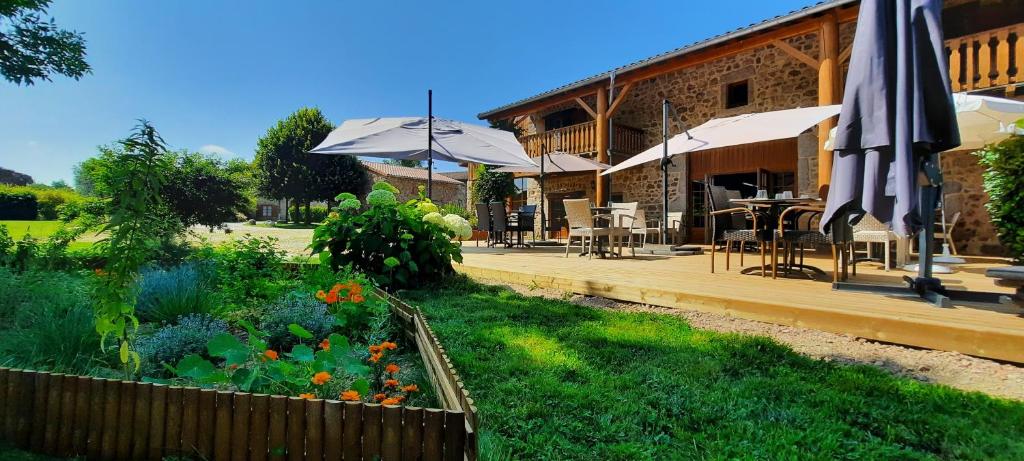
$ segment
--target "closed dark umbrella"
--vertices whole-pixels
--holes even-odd
[[[960,145],[943,40],[940,0],[863,0],[861,4],[843,102],[834,147],[835,154],[828,200],[822,222],[823,231],[831,229],[840,235],[867,213],[890,225],[896,234],[907,235],[922,231],[920,275],[911,285],[917,294],[935,300],[945,291],[930,273],[932,226],[936,201],[943,179],[938,168],[937,153]]]

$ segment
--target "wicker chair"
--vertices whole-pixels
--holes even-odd
[[[667,214],[668,222],[668,236],[667,241],[673,244],[682,239],[684,232],[683,227],[684,223],[683,212],[670,212]],[[660,220],[659,222],[659,228],[660,226]]]
[[[799,264],[803,266],[803,254],[805,246],[811,245],[818,246],[830,246],[832,251],[833,271],[833,283],[838,282],[846,278],[846,262],[850,261],[850,250],[852,241],[835,242],[831,232],[826,234],[817,229],[817,220],[825,210],[821,207],[798,205],[787,208],[780,213],[778,226],[774,235],[772,246],[772,277],[776,279],[778,270],[778,243],[783,242],[784,269],[788,272],[791,268],[790,263],[796,256],[796,251],[799,251]],[[805,223],[805,229],[800,229],[801,220]],[[840,268],[840,260],[845,261]]]
[[[489,206],[491,218],[491,232],[494,236],[491,245],[496,245],[502,243],[508,246],[509,242],[506,238],[506,233],[508,229],[508,215],[505,208],[505,203],[501,202],[491,202]]]
[[[884,271],[890,271],[890,254],[891,242],[898,242],[898,236],[885,225],[869,214],[865,214],[861,221],[853,226],[853,244],[862,243],[866,243],[866,247],[867,258],[871,259],[873,255],[872,246],[875,242],[883,244],[883,252]],[[853,274],[856,275],[856,264],[857,260],[854,256],[852,260],[853,264]],[[853,251],[856,252],[856,246]]]
[[[743,265],[743,245],[748,242],[757,244],[761,255],[761,275],[766,276],[765,267],[766,247],[765,232],[758,226],[761,216],[753,210],[743,207],[731,207],[726,188],[719,186],[708,186],[712,235],[711,250],[711,272],[714,274],[716,244],[720,241],[725,241],[726,261],[726,270],[730,269],[731,248],[735,242],[740,242],[740,264]],[[750,227],[746,227],[749,219]]]
[[[477,225],[478,230],[486,232],[486,239],[485,243],[488,247],[491,245],[492,225],[490,212],[487,203],[476,203],[475,207],[478,224]],[[477,240],[475,245],[479,246],[479,240]]]
[[[647,220],[645,211],[642,209],[637,209],[632,216],[623,215],[623,227],[629,229],[629,236],[628,245],[634,257],[635,255],[634,236],[639,236],[641,248],[645,247],[648,235],[660,235],[661,230],[660,226],[650,227]]]
[[[581,245],[584,251],[588,251],[588,256],[592,259],[594,242],[596,238],[605,237],[611,237],[613,234],[613,228],[599,228],[595,226],[594,217],[591,212],[588,199],[564,199],[563,201],[566,212],[566,216],[568,224],[568,235],[566,247],[566,257],[568,257],[571,244],[574,237],[579,237],[581,240]],[[588,238],[591,246],[588,250],[587,243]]]

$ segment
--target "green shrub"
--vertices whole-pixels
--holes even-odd
[[[474,213],[472,213],[461,205],[454,203],[449,203],[441,206],[440,209],[444,214],[453,214],[461,217],[467,221],[473,226],[475,227],[477,223],[477,219]]]
[[[1024,263],[1024,136],[1013,136],[997,144],[988,146],[977,153],[980,164],[986,168],[983,174],[983,185],[990,199],[986,206],[993,221],[998,230],[1000,240],[1007,248],[1017,263]]]
[[[442,216],[434,205],[425,199],[399,204],[391,186],[379,181],[365,199],[369,208],[363,209],[362,204],[351,194],[339,194],[337,211],[315,230],[311,247],[314,254],[318,254],[322,263],[328,263],[335,272],[346,265],[364,273],[381,286],[392,288],[403,288],[437,280],[453,272],[452,261],[462,263],[461,247],[451,239],[469,229],[469,224],[456,215]]]
[[[179,318],[176,323],[163,326],[151,334],[139,337],[136,342],[136,347],[142,359],[143,367],[142,373],[146,375],[155,375],[162,376],[166,375],[162,363],[173,365],[189,354],[196,354],[205,355],[207,343],[217,335],[228,331],[228,326],[226,322],[206,314],[193,314]]]
[[[299,218],[294,220],[297,222],[303,222],[318,223],[322,222],[327,218],[328,210],[326,206],[311,206],[308,218],[305,207],[300,207]]]
[[[197,262],[183,264],[169,269],[148,268],[141,271],[136,286],[136,316],[140,321],[165,323],[174,322],[180,317],[192,314],[203,314],[211,312],[215,306],[215,297],[213,288],[206,270]]]
[[[308,293],[296,291],[289,294],[277,301],[268,305],[258,325],[260,329],[268,335],[266,340],[272,349],[279,350],[288,350],[299,341],[289,330],[288,325],[297,324],[309,331],[317,338],[325,338],[333,331],[335,323],[335,317],[328,312],[326,304],[316,299]]]
[[[38,202],[36,196],[32,193],[24,188],[17,188],[0,186],[0,220],[33,220],[37,219],[38,213]]]
[[[286,277],[283,265],[285,253],[277,248],[277,239],[270,237],[255,237],[246,235],[240,238],[232,240],[216,248],[205,246],[195,253],[193,259],[209,261],[213,264],[214,274],[214,282],[229,310],[238,309],[278,298],[294,283]]]
[[[83,201],[82,197],[71,189],[60,188],[38,187],[30,186],[33,190],[36,196],[38,204],[38,218],[44,220],[55,220],[59,218],[59,210],[64,206],[70,204],[76,204]]]

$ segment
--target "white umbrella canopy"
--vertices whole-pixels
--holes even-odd
[[[364,156],[398,159],[427,160],[428,117],[395,117],[386,118],[349,119],[345,121],[328,135],[326,139],[309,152],[318,154]],[[513,133],[458,121],[433,118],[433,141],[431,149],[433,159],[454,162],[470,162],[498,166],[535,166],[515,137]]]
[[[668,142],[668,156],[672,156],[684,153],[796,137],[809,128],[839,113],[841,105],[830,105],[757,113],[744,114],[731,117],[713,119],[697,127],[670,138]],[[604,171],[603,175],[609,174],[645,163],[661,159],[663,154],[663,144],[658,144]]]
[[[544,174],[581,172],[594,171],[599,171],[611,168],[609,165],[576,155],[559,152],[555,152],[548,154],[544,154]],[[502,172],[517,173],[524,176],[537,175],[541,174],[541,169],[539,165],[537,166],[509,166],[498,168],[494,171]]]
[[[955,93],[953,99],[961,141],[961,145],[954,150],[978,150],[989,144],[998,142],[1014,134],[1024,134],[1024,130],[1019,129],[1014,123],[1024,118],[1024,102],[1001,98],[963,93]],[[830,136],[824,146],[831,151],[837,129],[833,128],[830,132]]]

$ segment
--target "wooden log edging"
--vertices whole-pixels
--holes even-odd
[[[477,431],[479,426],[478,413],[474,402],[437,337],[429,325],[421,310],[382,290],[374,289],[375,293],[385,299],[402,327],[407,339],[415,342],[423,360],[425,369],[437,396],[446,413],[435,417],[443,418],[446,427],[457,424],[461,418],[466,431],[449,431],[447,444],[464,445],[466,459],[471,461],[477,459],[478,455]],[[426,417],[430,418],[431,414],[427,412]]]
[[[387,301],[409,340],[416,344],[432,384],[444,409],[382,406],[378,404],[243,393],[0,367],[0,438],[18,448],[47,455],[102,460],[158,460],[171,455],[216,460],[379,460],[470,461],[477,460],[477,410],[439,342],[419,310],[384,292],[377,291]]]

